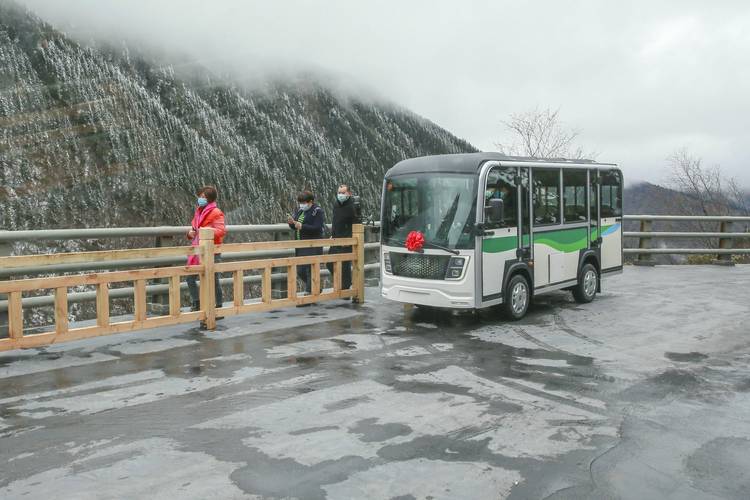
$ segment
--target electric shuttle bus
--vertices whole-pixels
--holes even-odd
[[[386,172],[382,197],[381,230],[381,292],[383,297],[399,302],[440,308],[475,309],[500,305],[510,319],[519,319],[524,316],[534,295],[554,290],[570,290],[578,302],[590,302],[601,289],[601,277],[622,271],[622,174],[616,164],[597,163],[589,160],[541,159],[506,156],[494,152],[419,157],[402,161]]]

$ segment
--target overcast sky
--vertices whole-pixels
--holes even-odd
[[[373,89],[377,93],[424,116],[484,150],[495,150],[494,143],[508,138],[501,122],[512,113],[536,108],[558,108],[565,123],[580,130],[580,146],[598,152],[598,160],[621,163],[627,178],[663,182],[667,179],[665,158],[678,147],[687,147],[710,165],[717,164],[750,188],[750,4],[747,0],[714,2],[686,0],[676,1],[462,1],[268,0],[262,1],[216,0],[20,0],[45,19],[82,37],[106,35],[119,40],[146,40],[154,46],[191,53],[198,61],[229,60],[235,71],[258,76],[272,70],[317,68]]]

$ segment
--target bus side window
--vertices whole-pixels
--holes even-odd
[[[601,183],[601,218],[622,217],[622,180],[620,172],[615,170],[602,172]]]
[[[532,171],[533,181],[533,191],[534,223],[538,225],[555,224],[560,222],[560,169],[536,169]]]
[[[563,169],[563,182],[564,222],[569,223],[584,222],[588,219],[587,215],[586,198],[586,170]]]
[[[495,167],[488,173],[484,197],[485,227],[488,229],[493,229],[505,227],[515,227],[517,224],[517,204],[515,175],[517,169],[508,167]],[[503,199],[503,221],[491,220],[490,205],[490,199]]]

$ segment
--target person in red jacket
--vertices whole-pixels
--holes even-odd
[[[212,228],[214,232],[214,244],[221,244],[226,234],[225,218],[223,213],[216,204],[218,193],[214,186],[204,186],[197,193],[197,204],[191,225],[191,229],[186,236],[194,247],[199,244],[199,228]],[[200,299],[196,275],[190,275],[186,278],[191,299],[191,311],[200,311]],[[219,281],[219,273],[214,273],[215,283],[215,289],[216,307],[221,307],[223,303],[223,297]],[[188,265],[200,265],[199,255],[188,256]],[[220,253],[215,256],[215,261],[220,261]]]

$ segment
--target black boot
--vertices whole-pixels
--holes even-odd
[[[193,303],[192,301],[191,310],[192,312],[199,311],[200,309],[200,302],[198,301],[194,301]]]

